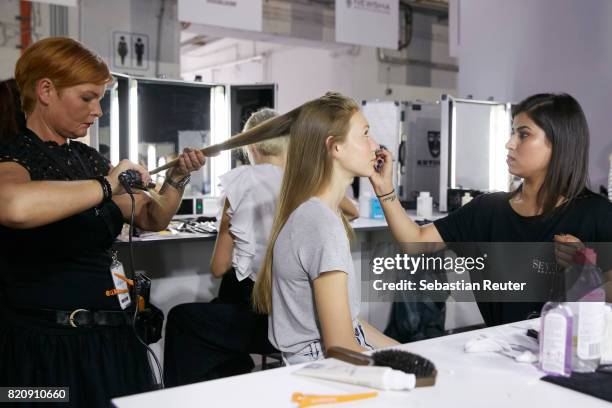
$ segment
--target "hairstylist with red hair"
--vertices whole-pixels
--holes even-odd
[[[89,127],[101,116],[100,101],[111,76],[105,62],[78,42],[68,38],[47,38],[30,46],[16,63],[15,76],[21,95],[21,104],[26,117],[26,128],[13,138],[0,140],[0,317],[0,386],[28,386],[69,387],[70,403],[61,406],[107,407],[112,397],[150,390],[152,378],[145,350],[135,336],[130,325],[132,312],[122,310],[117,296],[107,296],[106,291],[115,288],[110,270],[112,258],[110,248],[131,213],[131,201],[118,181],[118,174],[129,169],[137,170],[146,182],[150,177],[145,169],[126,160],[113,167],[95,150],[75,140],[86,135]],[[144,193],[136,196],[135,224],[143,229],[156,230],[165,228],[179,204],[182,194],[181,181],[204,164],[205,159],[199,152],[188,150],[180,156],[180,165],[172,169],[160,191],[160,199],[154,203]]]

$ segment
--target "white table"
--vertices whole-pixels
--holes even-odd
[[[539,380],[544,375],[532,365],[518,363],[505,356],[495,353],[464,353],[463,348],[465,342],[479,334],[500,335],[507,339],[522,338],[527,327],[533,326],[538,321],[526,321],[402,345],[402,349],[417,353],[433,361],[439,371],[435,387],[419,388],[405,392],[380,391],[378,396],[371,399],[333,405],[341,407],[400,407],[404,408],[429,407],[488,407],[529,407],[538,408],[544,406],[551,408],[566,407],[578,408],[601,407],[609,408],[610,404],[602,400]],[[164,407],[198,408],[211,407],[297,407],[291,400],[291,396],[295,391],[307,394],[343,394],[373,391],[368,388],[293,375],[291,373],[302,365],[270,370],[115,399],[113,403],[119,408],[145,407],[149,408]]]
[[[139,237],[134,237],[133,242],[150,242],[170,240],[208,240],[213,241],[217,238],[215,233],[191,233],[187,232],[177,233],[164,232],[148,232]],[[355,231],[379,230],[389,228],[385,219],[376,219],[360,217],[350,222]],[[407,214],[416,222],[423,221],[423,217],[417,217],[415,210],[406,210]],[[432,213],[431,221],[436,220],[447,215],[436,211]],[[121,244],[127,243],[128,237],[124,235],[120,235],[117,242]]]

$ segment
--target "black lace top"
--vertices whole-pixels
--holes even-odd
[[[0,162],[13,161],[24,167],[29,172],[31,180],[70,180],[69,176],[46,154],[34,144],[32,137],[37,137],[33,132],[29,131],[9,141],[0,141]],[[94,175],[108,175],[110,168],[109,162],[94,149],[82,143],[75,141],[61,145],[48,140],[45,145],[52,149],[55,154],[63,160],[68,168],[80,179],[87,179]],[[81,161],[88,167],[83,169]]]
[[[39,227],[19,230],[0,226],[0,290],[5,291],[0,296],[9,306],[20,308],[43,308],[63,310],[82,308],[93,310],[114,310],[119,308],[117,297],[106,297],[105,291],[114,288],[109,271],[111,262],[110,248],[122,228],[123,220],[120,210],[112,201],[59,221]],[[46,146],[53,151],[53,155],[64,165],[62,169],[34,140],[37,136],[29,130],[10,141],[0,141],[0,162],[12,161],[24,167],[33,181],[54,180],[87,179],[95,175],[107,175],[111,164],[94,149],[75,141],[62,145],[52,142],[45,142]]]

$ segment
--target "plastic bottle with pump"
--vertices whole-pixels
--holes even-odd
[[[570,307],[564,303],[556,301],[550,301],[545,304],[542,310],[540,325],[540,354],[539,365],[540,369],[550,375],[570,377],[572,370],[572,344],[573,322],[573,314]]]

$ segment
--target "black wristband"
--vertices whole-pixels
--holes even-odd
[[[392,194],[395,193],[395,189],[394,188],[391,192],[384,194],[380,195],[376,195],[377,198],[382,198],[384,197]]]
[[[92,178],[99,182],[101,186],[103,193],[103,199],[101,203],[103,203],[111,200],[112,196],[112,188],[109,182],[105,177],[101,176],[96,176]]]

